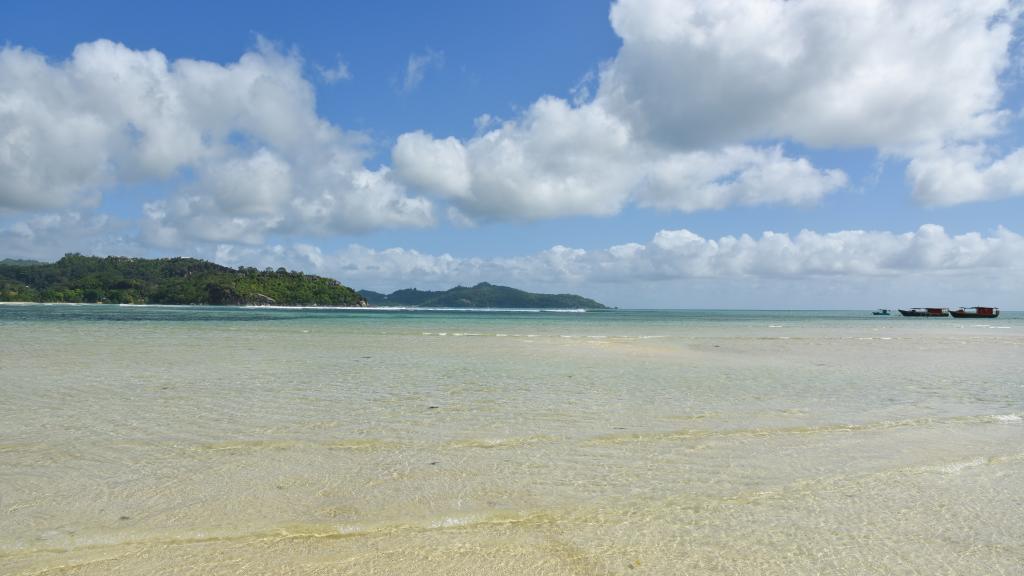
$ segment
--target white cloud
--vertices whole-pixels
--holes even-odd
[[[848,179],[841,170],[817,170],[804,158],[787,158],[781,147],[757,148],[742,146],[731,146],[712,153],[701,151],[670,154],[651,163],[647,170],[645,186],[636,196],[637,203],[643,205],[689,212],[705,209],[720,209],[732,205],[753,205],[773,203],[812,204],[828,193],[845,185]]]
[[[1024,195],[1024,149],[1018,149],[1001,158],[993,158],[984,145],[957,146],[919,155],[910,162],[906,175],[913,187],[915,196],[922,202],[932,205],[950,205],[973,201],[992,200],[1013,196]]]
[[[259,242],[270,232],[337,233],[397,226],[426,226],[434,221],[429,200],[407,196],[386,167],[371,171],[363,164],[372,153],[362,135],[345,132],[317,115],[313,86],[302,76],[302,62],[296,54],[283,54],[261,38],[258,49],[227,65],[185,59],[169,62],[159,51],[137,51],[107,40],[78,45],[69,60],[53,65],[40,56],[15,47],[0,48],[0,208],[31,209],[95,204],[100,190],[113,185],[178,178],[187,182],[168,198],[150,204],[144,237],[158,242],[190,239]]]
[[[1012,116],[1003,106],[1002,76],[1009,68],[1009,47],[1022,5],[1008,0],[860,0],[847,2],[756,0],[621,0],[612,6],[611,22],[623,45],[617,55],[603,66],[592,99],[587,81],[572,90],[573,102],[546,95],[515,120],[461,142],[447,137],[431,145],[422,133],[398,141],[393,152],[396,174],[411,186],[449,199],[465,213],[478,218],[545,218],[576,214],[605,215],[616,213],[629,202],[682,211],[723,208],[734,204],[812,203],[847,183],[840,171],[815,168],[806,158],[787,158],[773,142],[797,142],[811,148],[864,148],[912,160],[909,176],[916,197],[926,203],[952,204],[1024,193],[1014,176],[1019,159],[1015,151],[1003,160],[988,152],[983,159],[953,167],[930,151],[985,148],[990,139],[1006,130]],[[444,167],[445,176],[424,176],[436,164]]]
[[[580,293],[620,306],[765,306],[774,307],[841,306],[920,305],[954,305],[993,302],[1008,308],[1024,306],[1019,287],[1024,280],[1024,235],[1001,227],[986,235],[976,232],[953,235],[933,223],[905,233],[856,230],[825,232],[805,230],[793,235],[768,231],[760,234],[706,238],[686,229],[661,230],[644,243],[629,243],[594,249],[555,246],[541,252],[512,257],[472,258],[430,254],[407,248],[375,249],[353,244],[331,253],[306,243],[243,246],[233,242],[200,244],[186,254],[230,266],[285,267],[333,277],[352,287],[389,291],[409,287],[440,289],[486,281],[539,291]],[[98,254],[144,255],[149,250],[134,240],[126,224],[105,216],[73,212],[48,214],[0,225],[0,240],[8,257],[52,260],[69,251]]]
[[[807,283],[834,286],[849,282],[874,282],[881,286],[914,278],[920,288],[958,279],[972,280],[983,274],[996,275],[1012,283],[1024,279],[1024,237],[1001,226],[987,237],[975,232],[951,236],[941,226],[929,224],[907,233],[850,230],[827,233],[805,230],[793,235],[768,231],[758,236],[743,235],[706,238],[685,229],[659,231],[647,243],[632,243],[591,250],[559,246],[531,255],[499,258],[459,258],[447,254],[433,255],[402,247],[379,250],[353,245],[329,255],[310,245],[264,248],[222,248],[232,255],[227,264],[285,265],[328,275],[354,286],[391,290],[404,287],[443,288],[485,281],[506,283],[522,287],[560,291],[582,286],[601,292],[610,284],[628,289],[684,281],[716,282],[724,285],[738,281]]]
[[[53,260],[68,252],[104,255],[114,253],[121,255],[141,255],[143,249],[134,238],[127,223],[115,219],[107,215],[74,212],[40,214],[27,219],[0,224],[0,244],[3,248],[2,257],[35,259],[47,261]]]
[[[424,53],[418,54],[411,54],[407,62],[406,70],[403,82],[403,90],[408,92],[414,89],[424,80],[427,70],[431,68],[439,69],[443,67],[444,63],[444,52],[436,51],[428,48]]]
[[[1024,150],[999,151],[994,142],[1014,120],[1005,107],[1002,77],[1011,70],[1008,50],[1022,5],[1010,0],[880,0],[783,2],[775,0],[621,0],[612,7],[611,23],[623,46],[592,81],[587,75],[568,99],[542,96],[511,121],[481,114],[474,137],[462,139],[413,131],[399,137],[392,151],[392,167],[367,167],[373,152],[366,136],[344,130],[317,115],[314,86],[303,76],[303,60],[260,39],[257,48],[231,63],[168,59],[161,52],[134,50],[106,39],[78,45],[68,60],[55,62],[16,46],[0,47],[0,210],[90,210],[107,189],[139,183],[173,182],[175,192],[146,204],[140,238],[156,247],[181,247],[192,241],[259,244],[272,235],[350,233],[392,227],[429,226],[435,222],[433,204],[420,191],[442,198],[449,220],[465,227],[480,221],[614,215],[630,204],[686,212],[741,205],[812,204],[846,185],[846,174],[785,153],[791,140],[807,147],[865,147],[908,160],[907,177],[917,199],[926,204],[945,205],[1024,194]],[[443,66],[444,54],[430,50],[409,56],[401,88],[414,90],[429,69]],[[319,71],[326,82],[340,81],[349,71],[340,58],[334,68]]]
[[[821,147],[871,146],[886,151],[903,151],[950,139],[973,139],[994,134],[1007,113],[999,109],[1002,95],[998,76],[1008,65],[1007,50],[1018,8],[1005,0],[862,0],[842,2],[811,0],[796,2],[749,0],[623,0],[612,6],[611,23],[623,42],[622,50],[603,72],[597,102],[627,120],[643,137],[677,146],[700,148],[762,138],[786,138]]]
[[[891,276],[917,272],[942,273],[971,271],[986,268],[1023,270],[1020,259],[1024,254],[1024,237],[1001,227],[988,238],[977,233],[949,236],[940,225],[924,225],[914,232],[901,234],[857,230],[823,233],[805,230],[794,236],[766,231],[760,236],[727,236],[716,239],[704,238],[688,230],[661,230],[646,244],[628,244],[595,251],[573,251],[560,247],[519,262],[532,267],[539,265],[539,274],[584,279],[588,281],[629,282],[639,279],[662,280],[701,278],[754,277],[760,278],[824,276]],[[552,256],[557,256],[558,266],[550,265]]]
[[[450,137],[443,139],[436,139],[421,131],[403,134],[399,137],[393,151],[392,159],[396,169],[400,171],[403,179],[443,197],[464,198],[470,196],[471,180],[466,149],[457,139]]]
[[[400,136],[391,155],[398,178],[412,187],[449,199],[470,217],[495,219],[510,218],[536,219],[573,215],[609,216],[618,213],[628,201],[663,209],[688,211],[723,208],[733,204],[759,204],[775,202],[798,204],[812,203],[846,184],[846,176],[838,170],[820,171],[804,159],[787,158],[780,147],[760,148],[736,146],[706,151],[671,151],[632,140],[630,127],[597,105],[573,106],[560,98],[544,97],[532,105],[518,121],[509,121],[464,143],[454,138],[435,139],[419,131]]]
[[[327,68],[317,65],[316,68],[321,77],[326,84],[334,84],[340,81],[352,79],[352,75],[347,64],[339,57],[334,67]]]

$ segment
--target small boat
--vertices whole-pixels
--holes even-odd
[[[961,308],[957,310],[950,310],[950,314],[955,318],[996,318],[999,314],[999,309],[992,307],[983,307],[977,306],[975,307]]]
[[[878,316],[889,316],[890,314],[890,310],[888,309],[879,309],[872,312],[873,315]]]
[[[901,315],[907,317],[949,317],[949,312],[943,308],[912,308],[910,309],[898,309]]]

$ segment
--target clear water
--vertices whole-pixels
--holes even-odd
[[[579,313],[278,309],[0,305],[0,574],[1024,574],[1024,316],[1010,312],[995,320],[881,318],[862,312],[616,311]]]

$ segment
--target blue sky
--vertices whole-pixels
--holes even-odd
[[[67,252],[153,256],[192,255],[231,265],[285,266],[328,275],[361,289],[438,288],[487,280],[536,290],[581,292],[623,307],[842,307],[984,303],[1023,308],[1024,154],[1020,147],[1019,3],[1006,1],[802,2],[624,0],[613,4],[586,2],[307,3],[285,9],[270,3],[175,3],[164,7],[118,2],[9,4],[0,31],[0,257],[54,259]]]

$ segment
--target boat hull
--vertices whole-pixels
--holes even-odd
[[[899,309],[900,315],[907,317],[948,317],[950,313],[945,310],[915,310],[913,309],[909,310]]]
[[[951,316],[955,318],[995,318],[999,316],[999,312],[987,313],[964,312],[956,311],[950,311]]]

